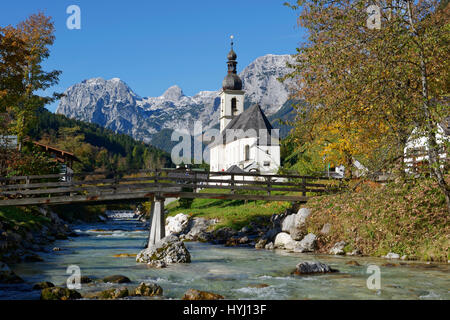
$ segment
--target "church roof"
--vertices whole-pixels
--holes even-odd
[[[252,132],[258,136],[258,145],[273,145],[271,137],[273,127],[258,104],[255,104],[237,116],[233,118],[222,132],[218,142],[213,144],[224,144],[240,138],[251,137]],[[260,136],[260,130],[266,130],[267,134],[267,139],[264,139],[264,136]],[[278,144],[278,137],[272,137],[277,139],[276,144]],[[237,136],[240,134],[244,134],[244,136]],[[227,141],[227,131],[229,135]],[[235,136],[232,135],[234,131]]]
[[[233,49],[233,40],[231,43],[231,49],[227,56],[228,62],[227,60],[228,72],[222,83],[222,89],[225,90],[242,90],[242,81],[238,75],[237,74],[236,65],[237,67],[237,56]]]
[[[224,79],[222,83],[222,89],[225,90],[242,90],[242,81],[239,76],[235,73],[228,73]]]
[[[233,165],[227,169],[226,172],[231,173],[245,173],[247,172],[235,165]]]

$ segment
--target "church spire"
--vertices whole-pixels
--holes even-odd
[[[237,60],[236,62],[237,56],[235,52],[234,53],[233,47],[234,41],[233,43],[234,36],[232,35],[230,36],[231,42],[231,47],[230,51],[227,56],[228,60],[227,62],[228,68],[228,73],[232,73],[236,74],[237,73],[236,70]]]
[[[227,62],[228,69],[228,73],[224,80],[223,81],[222,85],[224,90],[242,90],[242,82],[238,75],[237,74],[237,67],[236,69],[237,63],[237,56],[233,49],[234,41],[233,42],[234,37],[233,35],[230,37],[231,41],[231,48],[227,56],[228,61]]]

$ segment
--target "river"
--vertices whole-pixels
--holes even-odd
[[[66,272],[69,265],[79,265],[82,275],[100,279],[109,275],[122,274],[133,280],[130,286],[137,285],[141,282],[155,282],[163,288],[165,298],[180,299],[189,288],[193,288],[221,294],[228,299],[444,299],[450,299],[450,277],[448,264],[428,264],[416,262],[405,262],[396,266],[381,266],[387,262],[400,263],[377,258],[361,257],[350,257],[289,253],[282,251],[257,250],[252,248],[240,248],[194,242],[185,243],[191,254],[192,263],[188,264],[171,265],[164,269],[152,269],[143,264],[137,264],[134,257],[113,257],[118,254],[136,254],[141,250],[145,242],[148,232],[144,225],[129,214],[124,214],[110,219],[104,223],[78,225],[73,228],[79,236],[66,240],[57,241],[51,246],[60,247],[61,251],[50,251],[42,254],[44,262],[22,263],[10,267],[27,282],[19,285],[3,285],[0,289],[0,299],[39,299],[40,291],[31,290],[32,284],[43,281],[49,281],[57,285],[64,285],[69,276]],[[323,262],[340,271],[339,273],[310,276],[296,276],[290,274],[298,262],[311,260]],[[367,280],[370,275],[366,272],[369,265],[376,265],[380,268],[381,290],[370,290],[367,286]],[[115,285],[95,282],[95,284],[83,284],[81,292],[104,290]],[[345,263],[356,260],[361,266],[352,266]]]

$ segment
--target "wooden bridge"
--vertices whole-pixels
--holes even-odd
[[[319,177],[291,175],[264,175],[252,173],[208,172],[194,170],[162,169],[160,170],[142,170],[124,173],[112,172],[101,172],[66,174],[54,174],[35,176],[0,177],[0,206],[55,205],[74,204],[72,203],[92,204],[122,201],[152,201],[151,220],[151,228],[149,245],[153,244],[164,236],[164,198],[204,198],[217,199],[304,202],[308,201],[308,196],[333,191],[340,187],[340,181],[326,177]]]

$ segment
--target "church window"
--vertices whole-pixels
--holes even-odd
[[[245,145],[244,150],[244,159],[245,161],[250,160],[250,149],[249,145]]]
[[[234,96],[231,100],[231,103],[232,115],[235,115],[237,112],[237,100]]]

